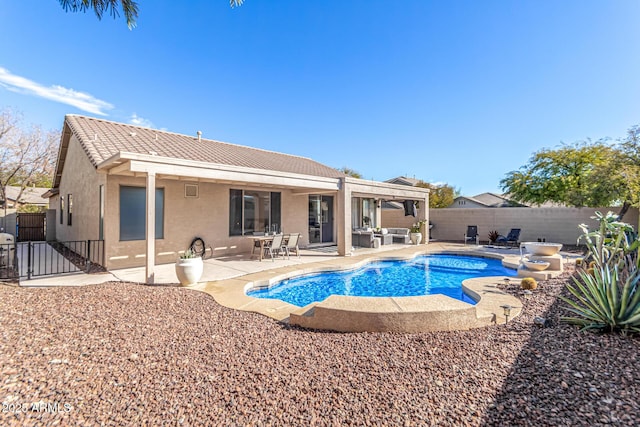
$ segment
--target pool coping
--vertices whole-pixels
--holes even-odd
[[[260,287],[289,278],[312,273],[353,269],[374,261],[411,259],[421,255],[430,254],[469,255],[503,260],[503,264],[510,267],[518,264],[519,255],[501,254],[482,251],[477,248],[458,245],[430,244],[384,252],[343,257],[300,265],[283,266],[234,278],[196,284],[188,288],[209,293],[221,305],[234,309],[259,313],[274,319],[308,328],[348,332],[365,331],[382,331],[413,332],[468,329],[503,323],[505,319],[503,305],[511,306],[510,320],[521,313],[522,303],[519,299],[502,291],[497,285],[505,276],[468,279],[463,282],[463,289],[477,301],[476,306],[442,295],[407,297],[351,297],[334,295],[321,302],[313,303],[302,308],[279,300],[254,298],[246,295],[246,290],[256,285]]]

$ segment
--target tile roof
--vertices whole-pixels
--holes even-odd
[[[491,208],[502,207],[526,207],[526,205],[521,204],[517,202],[511,200],[504,195],[498,195],[494,193],[486,192],[473,196],[460,196],[454,199],[452,205],[455,204],[458,199],[466,199],[487,207],[493,207]]]
[[[155,154],[165,157],[204,162],[307,175],[334,178],[344,177],[342,172],[307,158],[201,138],[199,142],[197,136],[184,135],[89,117],[76,115],[67,115],[64,120],[78,139],[93,165],[97,167],[100,163],[121,152],[128,152],[140,154]]]
[[[485,192],[472,197],[470,198],[482,204],[489,206],[495,207],[510,206],[509,200],[502,196],[494,194],[495,193]]]
[[[44,205],[48,204],[48,199],[42,197],[42,195],[48,191],[48,188],[30,187],[26,187],[20,197],[19,203],[26,204],[31,204]],[[7,186],[6,191],[7,199],[10,200],[15,201],[18,196],[20,192],[21,187],[17,186]]]
[[[385,181],[385,182],[403,185],[407,185],[416,186],[419,182],[420,184],[421,180],[414,178],[407,177],[403,176],[399,176],[399,177],[392,178]]]

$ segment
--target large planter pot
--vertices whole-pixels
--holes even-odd
[[[422,239],[422,233],[415,233],[411,232],[410,235],[410,239],[413,245],[418,245],[421,243]]]
[[[179,259],[176,261],[175,268],[178,279],[183,286],[191,285],[197,283],[200,279],[202,275],[203,271],[203,262],[201,257],[195,257],[197,258]]]

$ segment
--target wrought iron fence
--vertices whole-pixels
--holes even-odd
[[[9,265],[3,270],[7,279],[25,278],[29,280],[36,277],[82,271],[91,272],[104,271],[104,240],[82,240],[61,242],[57,241],[45,242],[24,242],[8,245],[1,245],[13,247],[13,259],[6,258]],[[0,279],[4,276],[0,267]]]

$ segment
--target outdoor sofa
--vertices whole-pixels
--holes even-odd
[[[374,247],[374,239],[379,237],[381,245],[386,245],[394,243],[408,244],[410,242],[409,235],[409,228],[383,228],[378,232],[369,229],[353,230],[352,235],[352,245],[360,247],[370,248]]]

